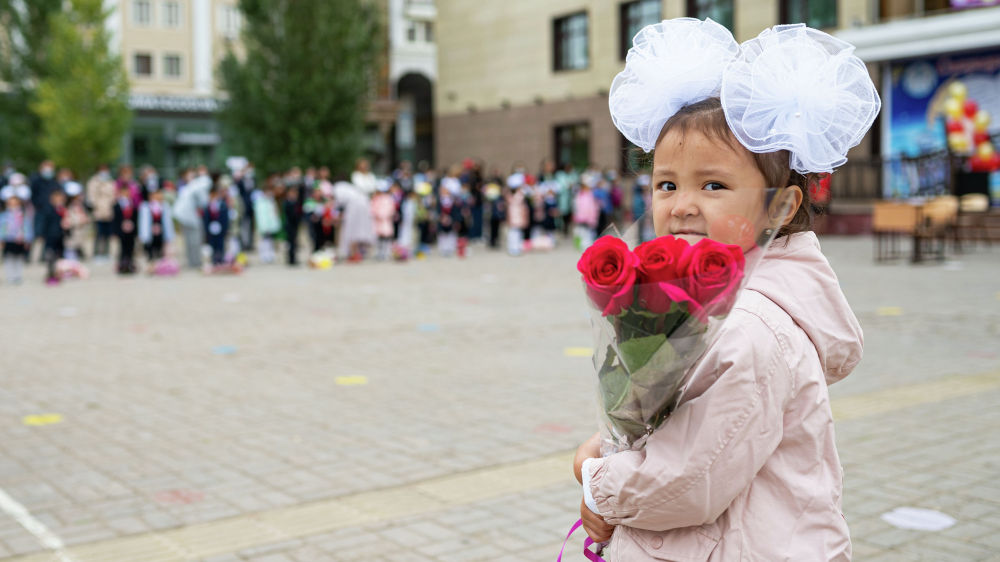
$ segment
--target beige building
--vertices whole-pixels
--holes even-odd
[[[227,154],[216,115],[221,97],[215,70],[230,44],[237,49],[241,23],[238,0],[105,0],[105,7],[112,10],[106,25],[114,48],[122,58],[131,86],[130,105],[135,113],[132,129],[124,139],[123,161],[136,164],[154,163],[167,175],[173,175],[179,168],[204,163],[219,167]]]
[[[435,93],[437,165],[444,166],[472,157],[505,171],[518,164],[536,172],[542,159],[581,166],[590,163],[605,168],[627,168],[628,144],[612,125],[607,106],[607,92],[614,76],[624,67],[624,55],[636,30],[649,23],[676,17],[709,17],[731,28],[739,41],[749,40],[765,28],[780,23],[804,22],[856,42],[878,86],[885,90],[891,60],[915,56],[934,56],[950,50],[983,49],[991,43],[973,24],[978,19],[992,26],[992,44],[1000,43],[1000,33],[982,16],[1000,8],[982,8],[958,14],[948,1],[935,0],[572,0],[473,2],[463,0],[437,0],[438,81]],[[856,184],[878,181],[877,157],[883,153],[887,132],[878,121],[866,140],[851,154],[870,168]],[[870,48],[899,26],[907,28],[892,36],[905,44],[894,50],[877,52]],[[962,45],[962,37],[975,32],[980,39]],[[956,18],[966,18],[954,25],[939,26]],[[947,42],[936,41],[946,34],[954,36]],[[915,23],[919,30],[907,31]]]

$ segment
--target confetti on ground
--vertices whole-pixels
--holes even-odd
[[[194,490],[173,489],[161,491],[154,494],[154,500],[161,504],[174,505],[185,505],[199,502],[204,499],[204,493]]]
[[[877,310],[877,315],[880,316],[890,317],[893,316],[901,316],[903,313],[903,309],[900,307],[879,307]]]
[[[54,413],[47,413],[45,414],[32,415],[24,416],[22,419],[23,424],[29,426],[42,426],[60,423],[63,421],[62,415]]]
[[[340,376],[335,378],[335,384],[343,386],[354,386],[363,385],[367,384],[367,377],[360,375],[354,375],[350,376]]]
[[[438,332],[441,328],[436,324],[421,324],[416,328],[421,332]]]
[[[77,308],[73,307],[64,307],[60,308],[58,312],[61,317],[67,318],[76,316],[78,312]]]
[[[146,326],[142,325],[132,325],[132,330],[134,333],[141,334],[146,332]]]
[[[232,304],[239,303],[241,299],[240,295],[236,293],[227,293],[222,298],[223,302]]]
[[[910,507],[901,507],[881,515],[882,520],[898,528],[911,530],[932,531],[938,531],[946,529],[957,523],[955,519],[943,513],[934,510]]]
[[[564,349],[564,355],[568,357],[591,357],[593,354],[593,349],[588,347],[569,347]]]
[[[212,353],[218,355],[230,355],[236,353],[238,347],[231,345],[223,345],[221,346],[217,346],[212,349]]]

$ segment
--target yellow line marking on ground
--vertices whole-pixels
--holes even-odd
[[[854,396],[848,396],[831,401],[835,421],[846,421],[903,409],[920,405],[938,402],[1000,388],[1000,372],[975,375],[954,375],[931,381],[876,391]]]
[[[341,528],[362,526],[417,515],[432,513],[496,498],[572,483],[570,472],[574,451],[563,451],[534,460],[460,473],[385,489],[366,492],[163,531],[112,539],[65,548],[63,552],[79,562],[105,562],[111,560],[141,560],[145,562],[180,562],[227,554],[250,548],[319,534]],[[950,399],[1000,388],[1000,372],[968,376],[949,376],[937,380],[835,399],[832,407],[836,421],[847,421]],[[10,559],[14,562],[49,562],[55,559],[50,551]]]
[[[337,385],[348,386],[364,385],[368,382],[366,377],[362,375],[354,375],[350,376],[339,376],[335,378],[335,382]]]
[[[889,317],[900,316],[903,314],[903,310],[901,307],[890,306],[880,307],[877,310],[877,316],[887,316]]]
[[[588,347],[568,347],[564,349],[564,355],[568,357],[591,357],[593,354],[593,349]]]

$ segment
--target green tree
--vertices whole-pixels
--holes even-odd
[[[22,170],[33,169],[46,156],[37,136],[41,126],[39,118],[30,108],[35,99],[37,82],[46,76],[49,33],[49,17],[60,10],[63,0],[0,0],[0,159],[11,159]]]
[[[38,85],[37,99],[31,106],[41,120],[41,144],[46,153],[60,165],[68,167],[79,177],[89,174],[100,164],[116,160],[120,154],[123,136],[131,122],[131,112],[127,105],[129,86],[121,59],[109,51],[109,39],[103,24],[109,14],[102,6],[102,0],[71,0],[70,9],[50,16],[50,36],[46,76]]]
[[[222,110],[222,119],[228,144],[241,151],[263,169],[278,170],[293,165],[325,164],[338,171],[348,171],[361,151],[365,116],[376,62],[384,46],[378,8],[364,0],[240,0],[239,6],[243,14],[242,55],[230,50],[219,66],[221,82],[229,97]]]

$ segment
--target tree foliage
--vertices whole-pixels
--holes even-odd
[[[349,171],[361,150],[368,96],[375,71],[374,66],[382,46],[378,9],[365,0],[239,0],[244,22],[242,33],[242,55],[230,50],[219,66],[220,81],[230,96],[221,113],[229,145],[240,150],[263,169],[278,170],[293,165],[328,165],[334,170]]]
[[[61,10],[62,0],[0,0],[0,158],[13,160],[21,169],[31,169],[46,157],[39,141],[38,132],[42,126],[38,117],[30,108],[35,99],[36,86],[47,74],[47,61],[49,34],[49,16]]]
[[[70,10],[50,16],[50,36],[45,76],[38,84],[37,99],[31,106],[41,120],[41,145],[50,158],[74,171],[78,178],[90,173],[100,164],[116,160],[120,154],[123,135],[130,126],[131,114],[127,104],[129,88],[125,71],[120,58],[109,51],[109,38],[103,24],[108,15],[100,0],[72,0]]]

